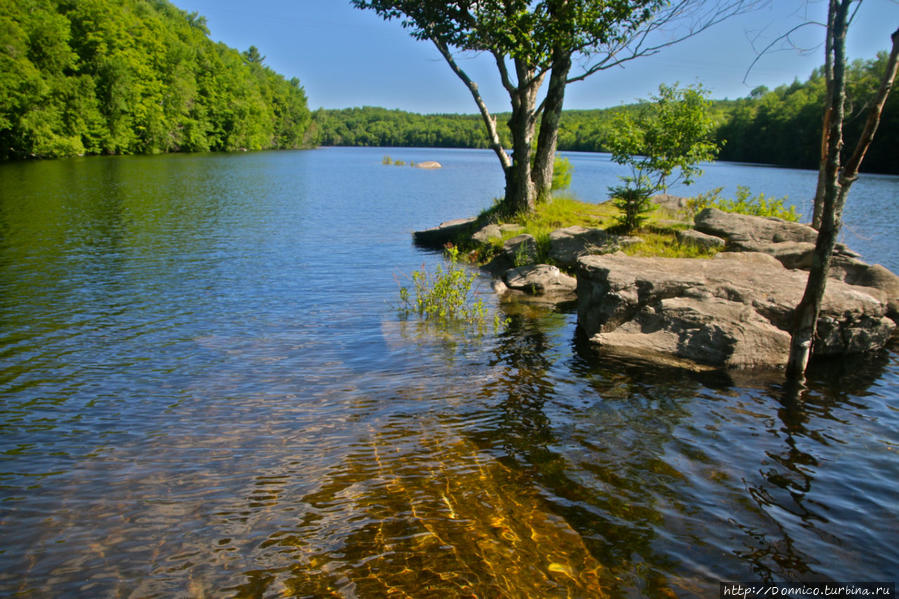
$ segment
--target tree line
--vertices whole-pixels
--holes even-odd
[[[772,164],[789,167],[815,169],[819,164],[822,117],[826,91],[822,68],[815,70],[805,82],[796,81],[771,90],[759,86],[743,99],[711,101],[710,112],[716,124],[714,139],[723,145],[718,155],[721,160]],[[476,115],[444,114],[425,115],[373,107],[330,110],[321,109],[313,113],[317,144],[329,146],[440,147],[487,148],[489,144],[480,117]],[[563,111],[558,131],[558,148],[566,151],[610,152],[616,117],[619,113],[636,114],[641,107],[637,104],[604,109]],[[864,125],[866,109],[873,99],[887,63],[887,53],[881,53],[874,59],[854,62],[847,66],[847,133],[855,138]],[[865,171],[899,174],[899,153],[895,152],[895,139],[899,138],[899,94],[888,97],[878,135],[866,156]],[[507,127],[498,127],[500,138],[507,147],[512,144]],[[499,124],[508,121],[509,113],[496,114]]]
[[[304,90],[296,78],[287,80],[267,67],[256,47],[242,53],[210,40],[204,17],[183,11],[164,0],[0,0],[0,159],[71,156],[85,154],[128,154],[182,151],[226,151],[300,147],[307,144],[311,118]]]

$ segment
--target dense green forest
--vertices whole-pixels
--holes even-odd
[[[164,0],[0,0],[0,159],[95,154],[119,154],[278,148],[305,146],[311,116],[304,91],[297,79],[287,80],[262,64],[263,59],[254,47],[243,53],[209,40],[205,19],[194,13],[188,14]]]
[[[817,168],[824,100],[824,78],[819,68],[803,84],[798,81],[769,90],[763,87],[755,89],[747,98],[736,100],[720,100],[712,102],[712,110],[717,123],[716,138],[725,142],[719,156],[721,160],[763,163],[802,168]],[[318,144],[323,145],[486,148],[488,143],[478,115],[422,115],[380,108],[365,107],[336,110],[317,110],[313,116]],[[558,146],[560,150],[607,152],[609,135],[616,113],[635,109],[633,105],[605,109],[565,111],[561,121]],[[887,55],[883,53],[873,60],[854,62],[848,70],[849,77],[846,134],[847,144],[854,144],[865,121],[867,107],[876,90],[886,64]],[[878,134],[864,162],[866,171],[899,174],[899,154],[896,150],[896,141],[899,137],[899,93],[894,93],[888,100]],[[508,131],[501,127],[504,144],[510,145]],[[498,114],[497,121],[503,122],[509,114]]]

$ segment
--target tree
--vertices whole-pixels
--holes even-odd
[[[643,219],[642,215],[652,207],[650,198],[653,193],[667,189],[670,177],[674,175],[673,183],[681,181],[688,185],[702,172],[697,164],[715,159],[719,146],[712,141],[714,124],[709,111],[710,103],[707,99],[708,92],[699,85],[682,89],[661,83],[658,96],[653,96],[650,102],[642,102],[636,114],[625,112],[618,115],[609,143],[613,162],[630,167],[630,175],[621,177],[625,184],[609,188],[615,203],[625,214],[619,221],[628,233],[638,226]]]
[[[454,2],[431,0],[351,0],[357,8],[374,10],[384,19],[400,19],[416,39],[431,41],[453,71],[468,88],[478,108],[488,135],[489,146],[496,154],[504,171],[506,184],[504,206],[508,212],[532,212],[538,200],[549,197],[559,126],[567,85],[639,57],[654,54],[742,10],[749,0],[729,0],[711,3],[695,0],[462,0]],[[500,80],[509,97],[511,112],[508,122],[512,148],[511,157],[504,149],[495,119],[481,96],[478,86],[458,64],[455,54],[468,51],[488,53],[494,58]],[[676,23],[681,26],[678,33],[665,37],[654,35]],[[549,79],[543,100],[538,102],[543,84]],[[583,58],[576,72],[572,72],[576,57]]]
[[[829,0],[826,48],[827,58],[825,72],[827,83],[827,99],[822,136],[824,159],[822,167],[823,194],[820,211],[820,224],[811,268],[803,297],[794,312],[794,322],[787,371],[788,379],[802,381],[811,355],[833,250],[840,231],[843,207],[852,184],[857,178],[860,166],[876,132],[884,106],[896,76],[899,59],[899,28],[891,35],[892,48],[879,90],[871,108],[863,131],[849,160],[841,167],[846,96],[846,35],[850,22],[850,10],[853,0]]]

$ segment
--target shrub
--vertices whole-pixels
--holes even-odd
[[[765,197],[763,193],[753,198],[748,186],[738,186],[736,198],[732,200],[720,197],[721,187],[706,194],[702,194],[688,201],[688,207],[694,214],[708,207],[713,207],[727,212],[766,217],[775,217],[794,222],[798,222],[801,216],[793,206],[785,207],[786,196],[778,199]]]
[[[472,287],[478,275],[473,272],[469,273],[459,262],[459,251],[457,247],[450,245],[446,248],[445,255],[448,262],[446,269],[439,264],[432,275],[423,267],[412,274],[412,294],[408,287],[401,287],[399,313],[405,317],[416,314],[426,321],[431,321],[442,327],[461,325],[483,331],[487,320],[487,309],[482,299],[474,299]],[[494,319],[494,327],[498,328],[502,323],[497,315]]]
[[[654,209],[655,205],[650,199],[653,191],[650,186],[637,184],[630,186],[631,177],[625,177],[626,185],[609,187],[613,205],[623,212],[617,219],[618,224],[626,232],[630,232],[639,227],[648,217],[648,213]]]

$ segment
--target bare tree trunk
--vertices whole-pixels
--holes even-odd
[[[544,201],[550,197],[554,170],[554,163],[558,140],[558,132],[564,101],[564,97],[568,75],[572,64],[570,52],[558,50],[554,54],[553,64],[547,89],[547,94],[544,100],[541,125],[539,131],[532,176],[535,185],[538,203]]]
[[[802,380],[810,358],[833,249],[839,232],[841,214],[837,211],[837,203],[840,196],[839,181],[840,152],[842,145],[842,128],[845,99],[845,41],[850,0],[829,0],[828,36],[832,36],[833,67],[833,81],[829,84],[826,110],[831,112],[830,128],[821,134],[827,138],[827,157],[825,167],[825,189],[821,224],[817,238],[812,265],[803,297],[794,312],[794,321],[790,352],[787,367],[787,377]]]
[[[828,136],[829,142],[821,220],[811,269],[804,296],[794,312],[794,329],[787,371],[788,378],[802,381],[810,357],[832,254],[841,227],[842,211],[851,185],[857,179],[859,168],[876,132],[885,103],[896,77],[899,63],[899,29],[891,35],[892,47],[886,70],[863,131],[849,160],[841,174],[839,170],[839,154],[842,144],[843,105],[845,100],[845,83],[844,79],[846,18],[851,0],[831,0],[831,11],[835,10],[833,58],[834,62],[832,94],[828,98],[831,125],[829,131],[822,134]]]
[[[833,22],[835,15],[834,11],[829,11],[826,35],[826,55],[824,73],[826,85],[825,92],[826,106],[823,117],[821,147],[817,185],[813,204],[812,227],[820,230],[822,218],[824,198],[826,183],[826,167],[829,145],[830,122],[832,114],[832,108],[829,101],[833,79],[833,35],[834,31]]]

